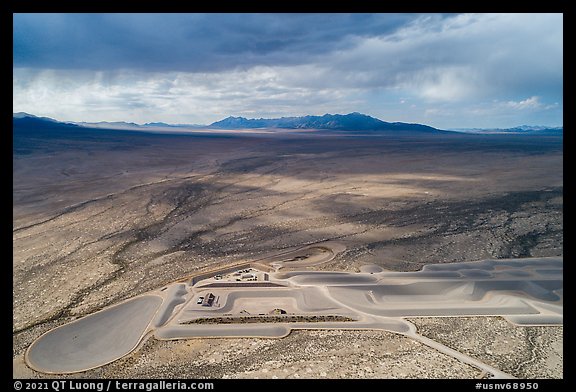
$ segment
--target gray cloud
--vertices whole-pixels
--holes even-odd
[[[390,34],[419,16],[414,14],[14,14],[14,65],[18,67],[103,70],[130,69],[157,71],[213,72],[240,67],[249,67],[257,65],[281,65],[309,63],[330,52],[347,49],[354,45],[359,37],[380,36]]]
[[[390,121],[420,121],[439,127],[512,126],[528,122],[562,124],[563,48],[563,23],[561,14],[477,14],[445,15],[387,14],[15,14],[14,19],[14,110],[73,120],[110,120],[184,122],[211,122],[231,114],[251,117],[314,114],[359,111]]]

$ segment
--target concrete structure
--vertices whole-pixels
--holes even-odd
[[[206,307],[210,307],[212,306],[215,299],[215,295],[212,293],[208,293],[204,298],[202,302],[202,306]]]

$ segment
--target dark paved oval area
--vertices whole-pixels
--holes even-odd
[[[163,298],[153,295],[149,295],[136,298],[88,316],[50,331],[39,338],[31,345],[26,354],[26,360],[29,366],[36,370],[49,373],[71,373],[85,370],[111,362],[127,354],[136,347],[161,304]]]

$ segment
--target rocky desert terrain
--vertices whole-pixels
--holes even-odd
[[[26,367],[21,356],[34,339],[50,329],[130,297],[155,289],[205,267],[256,259],[290,248],[335,239],[347,248],[321,269],[355,271],[364,264],[377,264],[392,271],[412,271],[430,263],[445,263],[485,259],[563,255],[563,156],[561,136],[390,134],[366,136],[331,135],[327,132],[225,135],[174,135],[100,130],[98,137],[57,135],[50,138],[14,134],[13,166],[13,377],[47,377]],[[127,358],[74,377],[345,378],[479,378],[478,370],[403,336],[375,331],[298,331],[283,339],[200,339],[162,343],[151,338]],[[414,320],[421,333],[456,349],[463,343],[468,351],[519,377],[563,377],[557,363],[561,357],[562,327],[543,330],[503,325],[499,318],[483,320]],[[483,350],[496,332],[509,336],[508,343],[519,348],[505,360]],[[469,337],[462,333],[470,328],[490,331]],[[514,342],[529,342],[520,349]]]

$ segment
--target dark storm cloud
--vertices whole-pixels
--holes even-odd
[[[255,65],[292,65],[312,62],[322,56],[335,51],[344,50],[354,46],[360,38],[389,35],[419,17],[415,14],[14,14],[14,46],[13,59],[15,67],[100,70],[133,69],[155,71],[213,72],[236,68],[248,68]]]
[[[504,127],[522,124],[561,124],[563,103],[563,16],[557,14],[208,14],[15,14],[14,20],[13,110],[67,120],[199,123],[208,123],[230,115],[253,117],[273,117],[360,111],[389,121],[422,122],[438,127]]]

